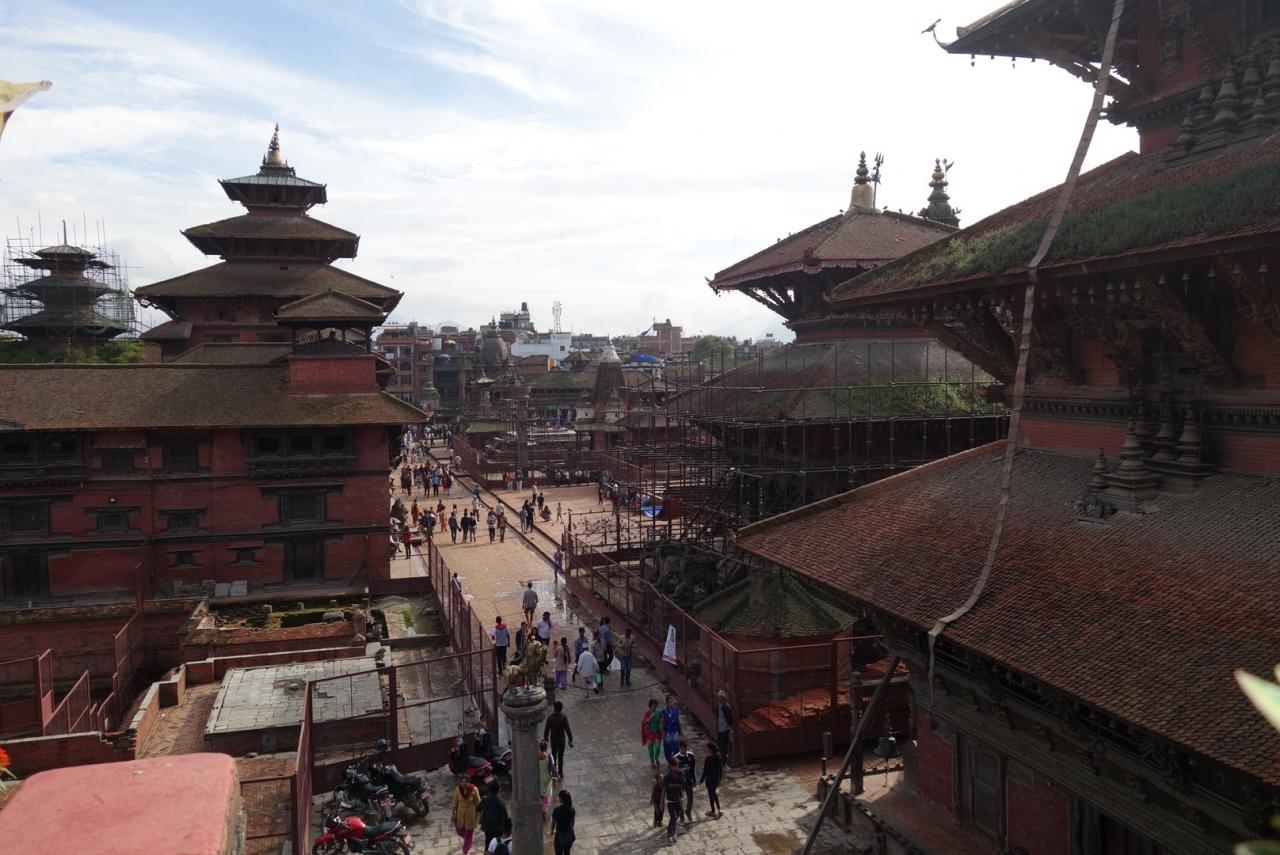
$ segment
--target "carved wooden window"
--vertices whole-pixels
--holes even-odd
[[[0,503],[0,536],[43,535],[48,534],[48,505],[43,502]]]
[[[965,739],[964,744],[965,748],[962,781],[966,819],[973,828],[995,841],[1001,840],[1004,832],[1004,766],[1002,756],[975,740]]]
[[[199,467],[198,443],[192,442],[178,442],[166,445],[164,449],[164,463],[166,471],[175,472],[196,472]]]
[[[130,531],[129,516],[129,510],[105,510],[96,512],[96,526],[94,530],[97,533],[124,533]]]
[[[180,550],[169,553],[170,560],[169,569],[189,569],[201,567],[198,561],[199,550]]]
[[[121,448],[103,448],[95,450],[101,461],[101,471],[106,474],[122,474],[135,471],[135,449]]]

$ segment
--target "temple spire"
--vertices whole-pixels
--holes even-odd
[[[947,190],[948,184],[947,175],[950,168],[955,164],[945,162],[941,159],[935,159],[935,165],[930,182],[931,192],[928,198],[928,204],[919,213],[920,217],[955,227],[959,224],[958,216],[959,210],[952,207]]]
[[[287,168],[288,164],[284,159],[281,153],[279,141],[279,126],[277,122],[274,128],[273,134],[269,144],[267,152],[263,159],[262,164],[265,167]]]
[[[871,183],[870,172],[867,164],[865,151],[861,152],[853,189],[849,211],[850,215],[856,211],[870,211],[874,209],[874,189]]]

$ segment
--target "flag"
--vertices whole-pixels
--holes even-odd
[[[669,625],[666,641],[664,647],[663,660],[668,663],[674,665],[678,664],[676,656],[676,630],[674,625]]]
[[[29,83],[16,83],[0,80],[0,135],[1,137],[13,112],[28,99],[37,93],[48,90],[53,84],[49,81],[41,81]]]

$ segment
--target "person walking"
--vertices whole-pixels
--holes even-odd
[[[556,506],[555,517],[555,521],[561,524],[563,515],[562,506],[562,502],[557,502]]]
[[[558,582],[563,570],[563,562],[564,554],[560,546],[557,547],[553,555],[553,581]]]
[[[720,818],[722,814],[718,797],[717,790],[723,775],[723,766],[718,744],[708,741],[707,748],[708,755],[704,761],[701,777],[701,781],[706,787],[710,810],[706,815],[710,818]]]
[[[553,630],[550,612],[544,612],[541,619],[536,626],[536,633],[539,640],[542,644],[545,652],[550,650],[552,632]]]
[[[563,702],[555,701],[553,708],[553,713],[548,716],[544,724],[543,740],[547,741],[550,745],[552,758],[559,775],[563,781],[565,773],[565,763],[564,759],[566,744],[571,748],[573,744],[573,737],[568,718],[563,712]]]
[[[534,618],[538,602],[538,595],[533,589],[533,581],[528,581],[525,589],[522,593],[522,607],[526,621],[531,624],[534,622]]]
[[[567,685],[567,678],[569,667],[570,648],[566,638],[562,637],[553,650],[553,656],[556,685],[558,689],[565,689]]]
[[[717,722],[717,745],[720,758],[723,764],[727,765],[729,754],[731,735],[734,722],[734,714],[725,691],[722,689],[717,692],[716,718]]]
[[[494,647],[495,657],[499,671],[505,670],[507,661],[507,652],[510,640],[510,630],[503,622],[501,616],[496,616],[495,625],[489,634]]]
[[[615,638],[610,617],[601,618],[599,632],[603,647],[603,657],[600,661],[602,675],[608,675],[614,656],[614,644]]]
[[[499,795],[499,786],[496,780],[488,786],[486,794],[478,802],[479,824],[484,834],[485,842],[485,851],[491,851],[489,847],[493,841],[502,833],[504,826],[510,822],[508,811],[505,804]]]
[[[602,680],[598,670],[598,662],[591,649],[585,649],[579,656],[575,668],[575,675],[581,677],[584,690],[591,688],[595,694],[599,694]]]
[[[553,780],[557,776],[554,761],[550,754],[548,741],[544,739],[539,743],[539,777],[540,795],[542,806],[542,819],[544,823],[549,819]]]
[[[663,809],[665,801],[665,788],[664,777],[662,773],[654,771],[654,781],[651,792],[651,806],[653,807],[654,827],[661,827],[664,813]]]
[[[497,516],[492,509],[488,511],[486,519],[489,543],[493,544],[495,540],[497,521]]]
[[[687,744],[683,740],[680,744],[680,751],[674,756],[684,779],[684,792],[687,802],[685,809],[685,824],[687,825],[692,822],[694,816],[693,805],[693,799],[696,782],[696,757],[688,748]]]
[[[620,663],[620,686],[631,686],[632,660],[636,643],[631,628],[627,627],[620,638],[618,638],[614,646],[615,652]]]
[[[403,541],[405,552],[405,557],[407,558],[411,557],[412,551],[412,539],[413,535],[411,527],[406,526],[403,532]]]
[[[451,536],[451,542],[456,543],[457,541],[457,537],[460,526],[457,516],[456,505],[451,512],[448,519],[448,525]]]
[[[529,504],[526,509],[526,517],[527,531],[532,532],[535,527],[535,510],[532,504]]]
[[[678,751],[683,735],[680,720],[680,711],[672,695],[666,695],[665,705],[661,712],[661,717],[663,733],[663,748],[666,759],[671,760]]]
[[[574,829],[576,813],[573,807],[570,793],[566,790],[561,790],[559,794],[559,804],[552,812],[552,832],[554,851],[554,855],[571,855],[571,850],[576,837]]]
[[[602,666],[606,661],[606,646],[599,628],[593,634],[592,641],[590,645],[589,650],[597,665],[596,669],[600,676],[602,682],[605,672]]]
[[[522,661],[524,657],[524,653],[529,639],[529,629],[527,621],[522,621],[515,637],[515,653],[513,661],[518,662]]]
[[[439,521],[441,535],[447,530],[447,520],[446,507],[442,501],[437,504],[436,516]]]
[[[586,636],[586,627],[578,627],[578,635],[574,643],[574,651],[573,660],[575,664],[589,646],[590,643]]]
[[[478,808],[481,798],[478,790],[465,776],[459,783],[452,800],[452,820],[457,834],[462,840],[462,854],[466,855],[470,852],[475,828],[478,823]]]
[[[683,815],[682,800],[684,789],[684,778],[675,760],[668,761],[668,770],[663,780],[669,823],[667,829],[667,840],[669,844],[675,844],[678,824]]]
[[[497,520],[499,539],[499,543],[505,543],[505,534],[507,527],[507,521],[503,505],[498,505],[498,511]]]
[[[487,847],[486,852],[492,855],[512,855],[513,821],[509,818],[504,821],[501,833],[490,842]]]
[[[652,768],[660,773],[658,759],[662,743],[662,724],[658,701],[651,698],[648,702],[648,708],[642,717],[641,728],[641,738],[642,744],[646,749]]]

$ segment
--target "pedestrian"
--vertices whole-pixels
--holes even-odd
[[[620,686],[631,686],[632,662],[636,643],[631,628],[627,627],[620,638],[615,642],[615,649],[620,665]]]
[[[505,543],[505,534],[507,526],[507,522],[504,507],[505,506],[499,505],[498,510],[498,519],[497,519],[499,538],[499,543]]]
[[[459,527],[459,522],[457,516],[456,504],[448,519],[448,525],[451,536],[451,542],[456,543]]]
[[[559,502],[557,502],[556,507],[555,517],[555,521],[558,523],[562,522],[562,518],[563,514],[562,509],[562,504]]]
[[[592,640],[589,649],[597,664],[597,670],[601,675],[602,680],[604,672],[601,666],[605,661],[605,644],[598,628],[593,634]]]
[[[513,491],[514,487],[514,477],[512,473],[506,473],[504,477],[505,477],[505,483],[506,491],[509,492]]]
[[[573,660],[575,664],[589,646],[589,642],[586,636],[586,627],[578,627],[578,637],[575,639]]]
[[[668,770],[663,780],[669,821],[667,829],[667,839],[669,844],[675,844],[678,824],[682,816],[682,800],[684,784],[684,777],[673,758],[668,764]]]
[[[524,614],[526,619],[529,623],[533,623],[538,601],[538,595],[533,589],[533,582],[529,580],[525,589],[522,593],[522,605]]]
[[[710,818],[720,818],[722,814],[718,798],[717,789],[722,778],[723,770],[722,760],[717,743],[708,742],[707,747],[708,754],[704,761],[701,777],[701,781],[706,787],[709,804],[711,809],[706,815]]]
[[[574,827],[576,816],[570,793],[566,790],[561,790],[559,794],[559,804],[552,812],[552,831],[554,851],[554,855],[571,855],[572,846],[576,838]]]
[[[501,834],[505,825],[510,822],[509,815],[505,804],[499,795],[499,786],[495,779],[489,786],[487,791],[478,804],[479,824],[484,834],[486,851],[493,851],[489,848],[493,840]]]
[[[478,789],[464,776],[454,793],[452,801],[452,820],[457,834],[462,840],[462,854],[466,855],[470,852],[474,831],[478,823],[478,806],[481,799]]]
[[[651,804],[653,808],[653,827],[661,827],[664,813],[663,807],[665,802],[665,790],[664,777],[662,773],[654,771],[654,783],[651,792]]]
[[[642,717],[641,728],[641,741],[647,752],[652,767],[655,771],[659,771],[658,758],[662,743],[662,725],[658,702],[656,699],[649,699],[648,708]]]
[[[573,734],[567,717],[563,712],[563,702],[557,701],[553,705],[554,712],[545,720],[543,737],[550,745],[552,758],[559,775],[563,781],[565,774],[565,756],[566,741],[569,748],[573,746]]]
[[[446,508],[443,502],[439,502],[437,506],[437,516],[440,526],[440,530],[442,534],[447,530],[447,521]]]
[[[512,855],[512,847],[513,825],[511,818],[507,818],[504,822],[500,835],[494,838],[488,845],[486,852],[492,855]]]
[[[403,542],[405,550],[405,557],[407,558],[411,557],[412,539],[413,536],[411,527],[406,526],[403,533]]]
[[[663,748],[666,759],[671,760],[678,751],[683,735],[680,720],[680,711],[672,695],[666,695],[665,705],[661,712],[661,717],[663,732]]]
[[[606,616],[601,619],[600,628],[600,636],[603,646],[603,658],[601,661],[601,670],[604,675],[608,675],[614,656],[614,643],[615,639],[612,627],[611,618]]]
[[[489,510],[486,519],[489,543],[493,544],[495,540],[497,521],[497,516],[493,510]]]
[[[569,669],[569,646],[566,638],[562,637],[553,652],[556,685],[558,689],[565,689],[567,685],[567,677]]]
[[[598,670],[598,661],[590,649],[586,649],[579,655],[575,668],[575,678],[581,676],[584,689],[591,688],[597,696],[600,691],[602,680]]]
[[[563,571],[563,563],[564,553],[558,545],[553,556],[553,581],[558,581]]]
[[[687,744],[683,740],[680,744],[680,751],[674,756],[684,779],[684,791],[687,801],[685,809],[685,822],[687,826],[691,822],[694,816],[693,807],[693,798],[696,782],[696,757],[688,748]]]
[[[545,650],[549,650],[551,641],[551,637],[553,629],[552,625],[550,612],[544,612],[541,619],[536,626],[536,633]]]
[[[515,654],[514,661],[518,662],[523,660],[523,656],[528,642],[529,631],[527,622],[522,621],[515,637]]]
[[[726,692],[722,689],[717,692],[716,718],[717,722],[717,739],[719,754],[722,762],[726,765],[728,761],[732,729],[734,722],[734,716],[732,708],[728,701]]]
[[[475,484],[473,491],[473,498],[475,502],[477,507],[481,496],[481,488],[479,484]]]
[[[550,754],[548,741],[544,739],[539,743],[539,773],[540,795],[542,806],[542,817],[544,824],[549,818],[553,778],[557,777],[553,759]]]
[[[503,622],[501,616],[496,616],[494,629],[489,633],[494,647],[495,656],[499,672],[506,669],[507,651],[510,639],[510,632],[508,628]]]
[[[535,512],[532,504],[527,504],[526,509],[526,519],[527,531],[533,531],[535,527]]]

